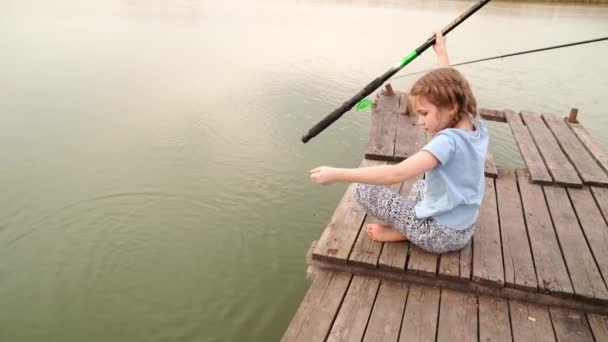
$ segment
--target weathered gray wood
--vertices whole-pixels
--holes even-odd
[[[401,332],[399,341],[405,342],[416,341],[423,342],[425,341],[434,342],[436,338],[436,330],[439,311],[440,289],[438,288],[415,285],[410,285],[409,293],[403,318]]]
[[[590,330],[584,313],[583,312],[554,307],[550,307],[549,309],[555,332],[558,342],[587,341],[592,342],[594,340]]]
[[[313,251],[313,258],[331,260],[338,262],[346,263],[349,254],[355,242],[365,216],[365,210],[357,204],[353,194],[353,183],[347,189],[332,217],[322,234]],[[381,165],[386,162],[375,161],[364,159],[361,165],[362,167],[376,165]]]
[[[428,252],[412,244],[411,243],[410,250],[410,254],[409,259],[407,265],[407,271],[418,274],[430,276],[435,276],[437,269],[437,262],[438,254]]]
[[[371,313],[380,283],[380,280],[376,278],[364,277],[354,275],[352,280],[328,337],[327,341],[333,342],[342,341],[361,341]]]
[[[408,241],[400,241],[398,242],[384,243],[382,251],[379,260],[378,267],[382,269],[395,271],[400,272],[404,272],[406,265],[406,261],[410,245]]]
[[[568,192],[579,221],[592,253],[604,280],[608,279],[608,228],[594,199],[588,188],[578,189],[569,188]]]
[[[526,303],[518,301],[510,300],[509,303],[511,323],[514,342],[551,342],[556,341],[548,309],[548,307],[544,306]]]
[[[349,257],[349,262],[365,265],[372,267],[376,267],[382,250],[382,243],[372,240],[368,235],[366,230],[367,224],[378,223],[385,223],[370,215],[367,215]],[[389,189],[398,193],[402,183],[399,183],[388,186]]]
[[[343,299],[349,284],[351,278],[351,274],[322,271],[319,271],[294,316],[281,341],[323,341],[327,337],[330,327]]]
[[[520,115],[510,110],[505,110],[506,119],[511,129],[514,138],[518,146],[520,152],[529,171],[532,182],[540,184],[548,184],[553,183],[553,179],[549,173],[545,164],[529,132],[523,124]]]
[[[440,255],[440,261],[439,265],[438,276],[444,278],[452,278],[459,279],[460,274],[459,270],[460,268],[460,251],[452,251],[454,252],[444,253]]]
[[[590,187],[591,190],[600,210],[605,220],[608,221],[608,189],[604,188],[592,187]]]
[[[571,279],[574,289],[575,295],[588,298],[595,298],[603,300],[608,300],[608,290],[602,279],[578,222],[571,205],[565,189],[560,187],[546,186],[544,190],[550,212]]]
[[[566,124],[563,118],[548,114],[542,114],[542,117],[549,128],[553,133],[557,141],[585,184],[603,186],[608,186],[608,177],[597,163],[587,151],[580,141]]]
[[[399,242],[394,242],[384,243],[382,251],[378,263],[380,268],[389,270],[393,270],[401,272],[405,271],[408,252],[410,245],[408,241],[401,241]],[[411,190],[413,183],[421,178],[419,177],[403,182],[400,191],[400,195],[407,197]]]
[[[509,308],[507,300],[493,297],[479,296],[479,335],[480,341],[500,341],[511,342],[511,328],[509,316]]]
[[[522,112],[521,115],[549,171],[557,184],[582,187],[582,182],[574,168],[560,148],[557,141],[543,121],[539,114],[530,112]]]
[[[397,113],[399,109],[399,96],[387,96],[378,94],[376,103],[372,110],[371,121],[368,143],[365,154],[365,159],[384,160],[388,161],[393,160],[397,129],[397,124],[399,116]]]
[[[574,294],[553,226],[552,225],[547,206],[541,186],[528,183],[528,174],[522,170],[517,170],[517,176],[522,202],[527,227],[533,256],[536,269],[537,281],[540,290],[548,291],[554,294],[568,296]]]
[[[398,113],[401,115],[410,115],[409,111],[408,100],[408,94],[403,92],[398,92],[399,100],[399,104]]]
[[[575,123],[565,122],[572,130],[585,147],[591,154],[591,155],[605,172],[608,172],[608,156],[594,141],[591,136],[588,132],[581,124]]]
[[[478,113],[483,119],[492,121],[501,122],[506,122],[505,112],[500,110],[496,110],[483,108],[479,108]]]
[[[363,341],[394,341],[398,340],[400,327],[408,292],[408,288],[407,284],[400,282],[382,281],[378,293],[368,324]]]
[[[460,260],[459,264],[460,272],[460,276],[459,274],[461,280],[470,280],[472,271],[472,258],[473,248],[474,242],[472,241],[466,246],[460,250]]]
[[[441,295],[440,312],[438,330],[438,337],[437,341],[441,342],[464,341],[470,342],[477,341],[477,297],[474,295],[443,289]]]
[[[474,241],[473,266],[473,280],[477,282],[498,286],[504,286],[504,274],[502,256],[500,235],[494,182],[493,178],[485,178],[485,192],[483,202],[480,210],[473,237]]]
[[[523,217],[522,207],[514,171],[501,169],[498,171],[499,176],[496,180],[497,203],[498,203],[502,243],[502,249],[504,261],[505,275],[505,281],[506,285],[532,291],[536,291],[537,285],[535,270],[526,229]]]
[[[588,322],[591,328],[594,338],[595,336],[595,341],[608,341],[608,316],[604,316],[593,314],[588,313],[587,316]]]
[[[484,170],[485,176],[495,178],[498,176],[498,172],[494,159],[493,155],[488,150],[486,157],[484,168]]]
[[[417,125],[417,115],[398,115],[397,130],[394,154],[394,161],[401,161],[419,151],[424,146],[426,139],[421,130]]]
[[[410,272],[400,272],[388,271],[377,268],[373,269],[366,267],[348,264],[344,265],[323,261],[313,260],[310,255],[307,255],[307,261],[309,265],[335,271],[346,272],[395,281],[402,281],[429,286],[437,286],[442,288],[478,294],[522,301],[546,305],[553,305],[575,309],[604,315],[608,315],[608,306],[606,302],[599,302],[592,300],[582,300],[569,296],[558,296],[554,294],[533,292],[507,287],[497,287],[478,283],[471,281],[457,281],[436,277],[421,276]]]

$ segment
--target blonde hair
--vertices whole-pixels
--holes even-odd
[[[452,68],[438,68],[426,74],[416,81],[412,87],[409,94],[409,98],[421,96],[429,102],[437,107],[448,108],[456,106],[456,115],[450,127],[453,127],[462,117],[468,113],[474,116],[477,116],[477,104],[468,82],[460,72]],[[411,112],[411,99],[409,104]]]

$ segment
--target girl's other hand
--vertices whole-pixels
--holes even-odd
[[[332,167],[320,166],[309,171],[310,173],[310,179],[317,184],[326,185],[336,182],[336,177],[335,177],[337,169]]]

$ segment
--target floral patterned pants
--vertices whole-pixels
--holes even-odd
[[[475,225],[470,226],[463,230],[455,230],[437,222],[432,218],[417,218],[415,212],[415,206],[422,198],[425,185],[422,179],[413,184],[412,189],[407,198],[383,186],[378,185],[356,184],[354,188],[354,196],[357,202],[370,214],[396,229],[415,245],[429,252],[436,253],[442,253],[459,250],[469,243],[474,233]]]

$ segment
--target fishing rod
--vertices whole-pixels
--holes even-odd
[[[598,42],[608,40],[608,37],[599,38],[581,41],[565,44],[558,45],[536,49],[512,53],[507,54],[498,56],[490,57],[464,62],[453,64],[451,64],[451,67],[459,66],[469,64],[485,61],[496,59],[503,58],[532,53],[555,49]],[[429,72],[434,69],[429,69],[421,71],[414,72],[394,77],[393,79],[396,79],[418,74]]]
[[[387,80],[391,77],[430,47],[435,44],[436,37],[434,35],[417,48],[411,52],[396,65],[374,80],[367,85],[358,93],[339,107],[329,114],[323,119],[309,130],[301,139],[303,143],[307,142],[325,129],[353,107],[361,100],[378,88]],[[447,35],[450,31],[463,22],[469,17],[485,5],[492,0],[480,0],[474,5],[441,30],[443,35]]]

